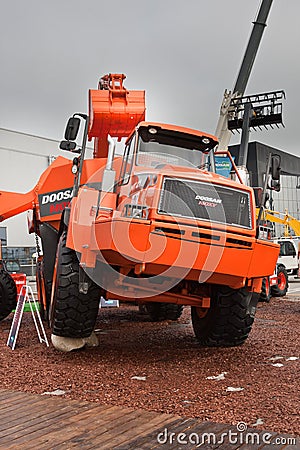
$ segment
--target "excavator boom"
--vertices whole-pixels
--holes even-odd
[[[282,213],[276,211],[265,209],[262,214],[262,219],[265,221],[269,221],[273,223],[277,223],[283,225],[285,228],[284,235],[289,238],[290,234],[289,229],[293,230],[296,236],[300,236],[300,221],[295,218],[287,213],[288,212]],[[259,213],[259,209],[257,209],[257,218]]]

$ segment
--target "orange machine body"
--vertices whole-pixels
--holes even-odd
[[[74,176],[72,172],[72,161],[59,156],[41,176],[36,186],[27,194],[0,192],[0,216],[2,220],[29,209],[34,210],[34,219],[30,231],[39,233],[46,229],[46,237],[59,232],[63,212],[67,207],[70,213],[67,240],[67,246],[76,250],[81,266],[93,271],[106,266],[113,268],[113,272],[100,271],[101,282],[107,286],[107,297],[129,300],[143,298],[153,301],[171,302],[209,307],[209,286],[216,284],[238,289],[244,286],[255,293],[260,291],[262,278],[273,273],[279,251],[278,245],[257,238],[254,195],[252,188],[199,167],[178,166],[171,163],[153,165],[136,161],[140,132],[154,129],[175,139],[184,138],[189,146],[190,140],[210,143],[212,149],[217,143],[215,136],[192,129],[152,122],[144,122],[145,112],[144,91],[127,91],[123,86],[124,75],[112,74],[101,79],[100,89],[89,91],[89,139],[95,138],[94,159],[84,161],[78,196],[73,198]],[[116,155],[108,168],[108,147],[106,143],[108,135],[118,138],[127,137],[123,157]],[[233,218],[240,203],[248,208],[243,224],[237,219],[227,220],[227,208]],[[156,275],[160,276],[159,294],[151,282],[140,288],[138,280],[146,280]],[[213,212],[224,202],[225,219],[213,220]],[[107,174],[113,174],[115,182],[113,188],[104,190],[104,180]],[[212,212],[212,218],[198,214],[199,204]],[[163,289],[164,281],[175,280],[172,289]],[[125,277],[132,273],[137,282],[133,284]],[[131,155],[125,153],[133,141],[135,146]],[[182,208],[172,201],[171,194],[177,196]],[[50,273],[55,261],[50,259],[47,264]],[[190,215],[183,205],[188,205],[195,213]],[[202,194],[211,188],[218,194]],[[199,158],[204,158],[205,152],[200,151]]]
[[[255,202],[252,189],[218,175],[198,169],[166,168],[158,171],[136,166],[127,185],[116,188],[116,193],[107,199],[105,212],[101,210],[101,200],[98,191],[91,187],[82,187],[71,211],[71,226],[68,233],[68,245],[81,254],[81,262],[86,267],[95,267],[98,260],[107,262],[123,274],[134,273],[138,278],[164,274],[171,266],[170,277],[204,283],[226,285],[236,289],[247,286],[256,292],[260,292],[261,278],[273,272],[278,255],[278,245],[256,238]],[[249,195],[251,214],[251,227],[245,228],[193,218],[163,214],[159,209],[165,179],[170,180],[182,180],[193,183],[208,183],[237,192],[241,190]],[[138,299],[141,293],[138,286],[123,285],[122,277],[111,277],[111,290],[115,297],[125,300],[127,290]],[[157,301],[174,301],[173,293],[155,296],[149,287],[149,297]],[[199,300],[193,299],[193,295],[177,296],[176,301],[186,304],[199,304]],[[135,219],[134,215],[137,208],[144,209],[145,213]]]

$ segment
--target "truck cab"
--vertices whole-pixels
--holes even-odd
[[[291,238],[278,238],[273,241],[280,245],[280,251],[277,263],[279,265],[283,265],[289,275],[297,275],[299,268],[299,256],[298,241]]]

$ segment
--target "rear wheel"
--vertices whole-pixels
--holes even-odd
[[[262,283],[262,287],[259,299],[260,302],[265,302],[269,303],[271,298],[271,294],[270,283],[269,277],[264,277]]]
[[[237,290],[224,287],[221,287],[212,295],[210,308],[205,310],[202,308],[192,307],[191,311],[192,317],[192,324],[196,337],[201,345],[212,347],[225,347],[241,345],[247,338],[251,330],[255,315],[258,296],[250,292],[244,288]]]
[[[288,282],[288,276],[287,272],[283,266],[279,266],[277,270],[277,272],[278,284],[274,286],[271,287],[271,292],[272,296],[277,297],[285,296],[288,290],[289,283]]]
[[[159,321],[170,320],[176,321],[181,315],[183,310],[183,305],[179,305],[170,303],[154,302],[150,302],[145,304],[146,311],[150,317],[151,321],[155,322]]]
[[[17,289],[14,281],[10,274],[3,269],[1,269],[0,272],[0,320],[2,320],[8,316],[17,305]]]
[[[79,292],[79,262],[75,251],[66,247],[67,232],[63,231],[58,243],[57,252],[53,276],[50,311],[50,324],[53,335],[72,338],[82,338],[89,337],[93,332],[98,313],[100,297],[100,287],[88,278],[88,290],[86,294]]]

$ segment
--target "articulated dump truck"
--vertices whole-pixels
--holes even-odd
[[[242,344],[248,337],[254,318],[263,278],[273,274],[279,251],[279,246],[258,236],[255,201],[252,188],[243,184],[233,160],[231,178],[226,178],[212,171],[218,141],[215,136],[200,131],[173,125],[145,121],[145,91],[128,91],[123,84],[125,74],[110,74],[101,78],[98,89],[89,91],[89,114],[75,114],[69,119],[61,149],[75,153],[73,160],[59,156],[42,175],[33,190],[23,195],[2,191],[0,197],[0,215],[2,220],[30,209],[29,232],[36,233],[41,238],[42,250],[37,269],[38,291],[44,316],[48,318],[51,329],[53,346],[61,350],[70,350],[91,343],[101,297],[140,304],[153,320],[174,320],[180,316],[184,304],[191,307],[191,316],[194,332],[200,344],[207,346],[234,346]],[[85,159],[86,141],[94,139],[94,158]],[[115,152],[116,140],[126,137],[122,152]],[[80,148],[76,142],[79,127],[84,128]]]

